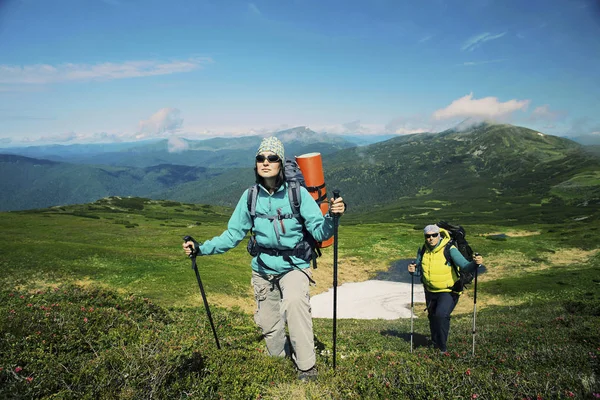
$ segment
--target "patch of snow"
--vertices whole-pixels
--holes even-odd
[[[337,319],[384,319],[389,320],[411,317],[411,283],[376,280],[370,280],[365,282],[345,283],[337,288]],[[326,292],[311,297],[312,317],[333,319],[333,287]],[[425,303],[425,297],[422,285],[416,277],[414,287],[414,303],[420,303]],[[419,307],[424,307],[420,304]]]

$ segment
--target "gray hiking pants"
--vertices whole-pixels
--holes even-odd
[[[298,270],[293,270],[281,276],[265,276],[252,271],[252,281],[257,307],[254,317],[256,323],[262,329],[269,355],[282,357],[292,356],[299,370],[307,370],[313,367],[316,361],[311,310],[309,298],[309,281],[305,273],[311,276],[310,268],[302,271]],[[287,322],[292,351],[286,337],[285,325]]]

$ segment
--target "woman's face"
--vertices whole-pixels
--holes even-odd
[[[427,232],[425,235],[425,239],[428,244],[432,247],[435,247],[438,243],[440,239],[440,234],[435,232]]]
[[[275,153],[268,151],[260,153],[257,157],[256,164],[257,171],[260,177],[265,178],[272,178],[278,176],[281,168],[281,160]],[[270,157],[273,161],[268,160]]]

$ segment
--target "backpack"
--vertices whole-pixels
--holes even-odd
[[[466,285],[471,284],[474,278],[474,274],[458,269],[454,263],[450,254],[450,247],[455,246],[459,251],[468,261],[472,261],[474,252],[466,239],[466,231],[461,225],[453,225],[445,221],[439,221],[436,225],[448,232],[450,236],[450,240],[446,245],[444,249],[444,255],[447,263],[451,265],[459,279],[455,283],[455,285],[451,289],[456,292],[460,292],[464,290]],[[425,246],[423,246],[420,252],[422,258],[425,251]]]
[[[304,220],[300,213],[301,199],[300,187],[304,187],[310,192],[319,192],[319,197],[315,200],[319,205],[327,199],[327,194],[321,192],[325,185],[314,187],[307,187],[304,177],[298,165],[295,160],[285,159],[284,166],[284,179],[287,183],[288,197],[293,214],[282,214],[275,216],[256,215],[256,205],[259,189],[257,184],[252,185],[248,191],[248,208],[252,221],[253,228],[256,217],[281,219],[292,218],[296,218],[302,224],[303,238],[301,242],[292,250],[279,250],[263,248],[257,244],[253,232],[248,243],[248,252],[253,256],[260,255],[261,252],[273,255],[281,255],[294,266],[289,257],[291,255],[298,257],[308,262],[312,262],[314,270],[317,268],[317,258],[322,255],[320,248],[320,242],[317,242],[304,225]]]

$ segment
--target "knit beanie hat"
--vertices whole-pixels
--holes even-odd
[[[257,155],[263,152],[269,151],[279,156],[280,160],[284,160],[284,148],[283,144],[280,140],[273,136],[272,137],[264,138],[261,143],[257,151]]]
[[[434,233],[438,233],[440,232],[440,228],[436,225],[427,225],[424,229],[424,233],[426,234],[431,232]]]

